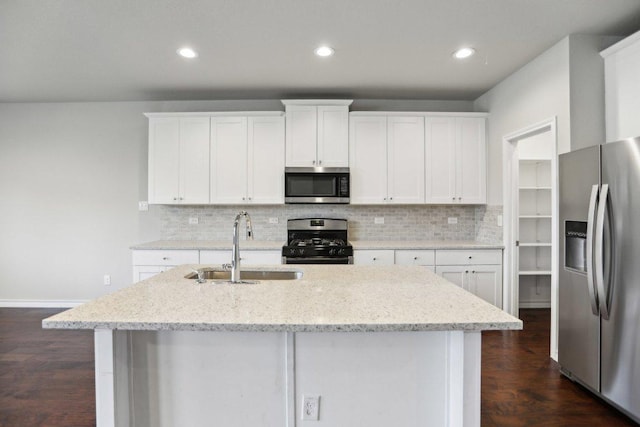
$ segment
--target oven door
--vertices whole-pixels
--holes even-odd
[[[349,168],[343,168],[299,167],[289,167],[285,169],[285,203],[321,203],[344,204],[349,203]]]
[[[347,257],[301,257],[297,258],[283,257],[283,264],[353,264],[353,259],[352,255]]]

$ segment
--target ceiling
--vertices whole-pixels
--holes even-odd
[[[572,33],[626,36],[640,29],[640,1],[636,0],[46,0],[0,0],[0,102],[51,102],[80,101],[252,99],[322,97],[473,100],[564,37]],[[478,50],[474,57],[461,61],[453,60],[452,51],[466,44]],[[189,61],[177,56],[176,49],[187,44],[199,51],[199,58]],[[313,50],[322,43],[334,47],[335,56],[327,58],[315,57]]]

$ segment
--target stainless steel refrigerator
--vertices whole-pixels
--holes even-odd
[[[620,409],[636,421],[640,423],[640,138],[634,138],[559,155],[559,231],[560,235],[559,280],[559,361],[563,374],[582,384]]]

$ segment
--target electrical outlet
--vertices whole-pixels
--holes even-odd
[[[302,420],[319,421],[319,404],[320,396],[308,396],[302,395]]]
[[[497,215],[497,226],[502,227],[503,225],[503,216],[501,215]]]
[[[189,224],[193,225],[197,225],[199,222],[199,221],[198,217],[190,217],[189,220]]]
[[[278,217],[270,217],[268,221],[269,224],[278,224],[279,222]]]
[[[105,286],[110,286],[111,284],[111,276],[109,275],[104,275],[103,278],[103,282]]]
[[[149,210],[149,206],[147,201],[139,201],[139,211],[147,211]]]
[[[384,217],[375,217],[374,220],[374,224],[384,224]]]
[[[456,217],[448,217],[448,224],[457,224],[458,222],[458,218]]]

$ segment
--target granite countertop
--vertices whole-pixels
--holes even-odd
[[[391,249],[408,250],[413,249],[417,250],[422,249],[502,249],[505,247],[501,244],[491,244],[474,241],[445,241],[441,240],[425,241],[357,241],[350,241],[354,249]]]
[[[232,246],[232,238],[224,241],[202,240],[161,240],[138,244],[130,247],[130,249],[137,250],[230,250]],[[281,250],[285,242],[279,241],[240,240],[240,246],[241,250]]]
[[[82,305],[43,320],[43,328],[76,329],[170,330],[272,332],[279,331],[302,332],[336,332],[428,331],[522,329],[521,321],[422,267],[408,266],[311,265],[297,266],[270,266],[261,268],[304,271],[303,279],[293,281],[262,281],[258,284],[198,283],[183,277],[200,265],[183,265]]]
[[[428,241],[366,241],[352,240],[350,242],[354,249],[502,249],[505,247],[500,244],[490,244],[473,241],[444,241],[440,240]],[[195,240],[161,240],[134,245],[129,249],[140,250],[224,250],[231,249],[232,244],[231,239],[227,241]],[[240,244],[241,250],[281,250],[285,242],[283,241],[271,241],[242,240]]]

